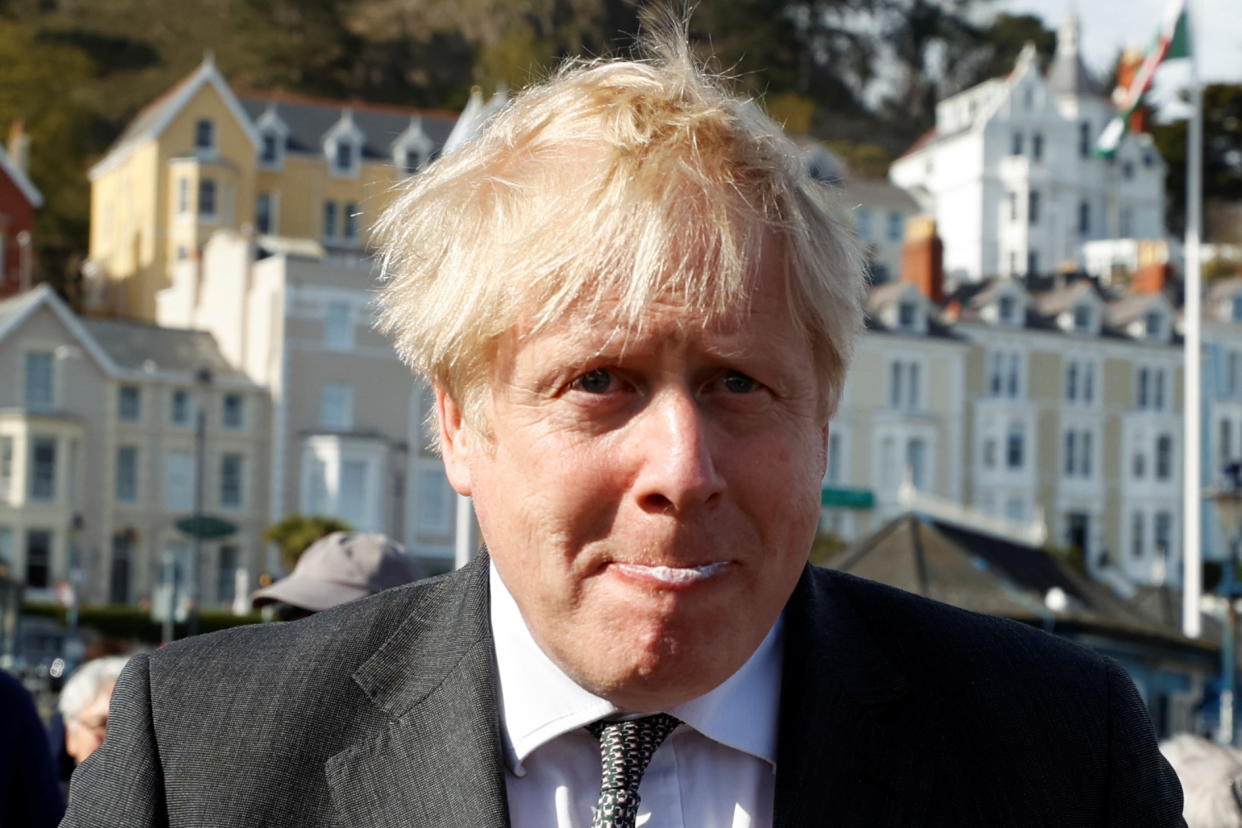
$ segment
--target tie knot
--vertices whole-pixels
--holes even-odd
[[[634,794],[636,799],[640,781],[656,750],[680,722],[676,717],[661,713],[637,719],[598,721],[587,726],[590,731],[600,742],[602,766],[602,784],[604,789],[626,791]]]

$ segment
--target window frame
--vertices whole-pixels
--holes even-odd
[[[123,383],[118,386],[117,405],[118,405],[117,416],[119,421],[124,422],[136,423],[142,421],[142,391],[141,386],[129,383]],[[127,403],[127,396],[132,397],[132,403]],[[134,392],[128,396],[127,392]]]
[[[219,455],[219,477],[217,491],[217,501],[220,509],[239,510],[244,506],[245,486],[245,454],[237,451],[224,451]]]
[[[216,150],[216,124],[211,118],[200,118],[195,121],[194,132],[194,147],[196,153],[214,154]]]
[[[113,493],[115,502],[122,504],[133,504],[140,501],[140,458],[141,450],[139,446],[131,444],[123,444],[116,447]],[[122,457],[130,457],[130,463],[127,475],[123,478],[125,467],[122,461]]]
[[[27,501],[38,503],[56,503],[58,499],[59,476],[57,467],[60,461],[59,441],[56,436],[44,434],[31,434],[28,443],[28,457],[29,467],[27,477]],[[41,458],[37,455],[41,447],[45,448],[50,447],[50,452],[48,456]]]

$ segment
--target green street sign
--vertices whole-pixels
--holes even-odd
[[[209,515],[192,515],[176,520],[175,525],[179,530],[192,538],[196,538],[200,540],[211,540],[225,538],[235,533],[238,529],[234,524],[221,518]]]
[[[874,493],[870,490],[835,487],[824,487],[821,491],[821,506],[857,509],[861,510],[874,508],[875,503]]]

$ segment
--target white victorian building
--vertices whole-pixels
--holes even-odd
[[[1059,29],[1057,51],[1045,75],[1040,70],[1038,55],[1030,43],[1021,53],[1010,75],[992,79],[937,103],[935,126],[891,166],[890,179],[910,192],[925,211],[935,216],[944,246],[944,270],[949,282],[975,281],[988,276],[1009,276],[1085,269],[1084,244],[1100,239],[1160,239],[1165,236],[1163,189],[1165,165],[1147,134],[1128,135],[1111,160],[1094,153],[1095,140],[1116,112],[1101,86],[1090,77],[1080,57],[1078,20],[1072,19]]]

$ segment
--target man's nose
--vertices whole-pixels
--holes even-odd
[[[645,511],[683,515],[698,507],[711,504],[721,496],[726,482],[717,468],[711,445],[710,424],[703,409],[688,391],[669,390],[656,396],[639,416],[642,422],[634,435],[639,444],[633,448],[642,459],[642,465],[635,482],[638,502]]]

